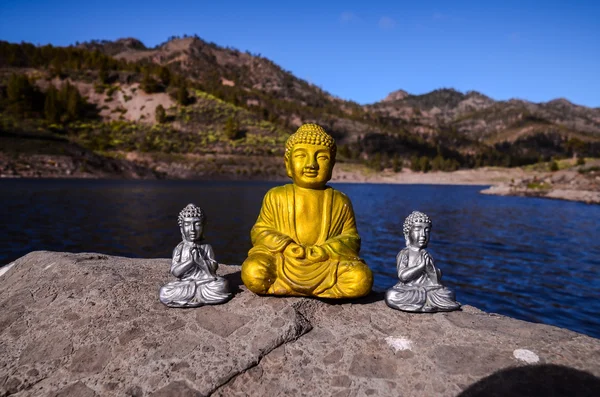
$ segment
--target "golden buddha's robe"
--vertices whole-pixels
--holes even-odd
[[[259,217],[251,232],[252,247],[249,252],[248,257],[242,266],[242,281],[252,291],[259,294],[310,296],[329,298],[352,298],[364,296],[370,292],[373,281],[371,270],[359,257],[360,243],[351,202],[346,195],[329,187],[324,188],[321,215],[320,219],[304,219],[300,221],[317,223],[320,230],[317,240],[312,244],[305,244],[297,235],[296,219],[295,188],[293,184],[272,188],[265,196]],[[305,247],[305,254],[301,255],[301,248],[295,244]]]

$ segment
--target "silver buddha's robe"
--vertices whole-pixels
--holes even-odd
[[[180,279],[169,282],[160,289],[159,298],[162,303],[171,307],[196,307],[211,304],[223,303],[231,298],[231,294],[228,289],[228,283],[224,278],[216,275],[218,264],[214,257],[212,247],[208,244],[198,244],[186,241],[182,241],[174,250],[171,268],[171,273]]]
[[[454,292],[440,284],[441,271],[434,266],[433,260],[426,250],[421,249],[415,263],[412,267],[416,267],[425,263],[425,270],[419,273],[409,280],[403,278],[402,274],[403,270],[407,269],[409,264],[408,248],[405,248],[397,254],[397,270],[400,281],[393,287],[386,292],[385,300],[388,306],[400,310],[414,312],[425,312],[450,311],[458,309],[460,305],[455,299]]]

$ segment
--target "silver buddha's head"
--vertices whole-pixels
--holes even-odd
[[[190,242],[197,242],[203,239],[204,226],[206,222],[206,216],[203,210],[199,207],[190,203],[179,213],[178,220],[183,240]]]
[[[420,249],[422,248],[426,248],[429,241],[432,224],[431,220],[428,215],[418,211],[413,211],[405,220],[403,226],[403,231],[406,242],[406,246]]]

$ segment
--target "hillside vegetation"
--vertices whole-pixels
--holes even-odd
[[[424,95],[414,95],[397,90],[380,102],[364,106],[340,99],[297,77],[262,56],[218,46],[195,37],[174,37],[154,48],[148,48],[138,40],[96,41],[65,47],[41,46],[0,42],[0,139],[2,143],[0,162],[3,175],[21,175],[32,154],[61,153],[73,166],[57,167],[57,173],[85,174],[85,162],[72,161],[79,147],[85,158],[104,159],[121,170],[144,169],[148,172],[127,173],[123,176],[191,177],[226,173],[241,177],[256,176],[261,178],[282,176],[279,163],[285,140],[301,123],[315,122],[324,126],[338,141],[339,162],[365,163],[374,169],[452,170],[485,166],[517,166],[572,157],[600,157],[600,110],[575,105],[563,99],[537,104],[521,100],[495,101],[477,92],[462,93],[451,89],[440,89]],[[26,151],[20,151],[20,140],[29,139]],[[68,143],[69,150],[56,148],[56,142]]]

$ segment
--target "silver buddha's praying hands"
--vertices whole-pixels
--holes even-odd
[[[460,303],[456,302],[454,293],[442,285],[440,281],[442,275],[440,270],[435,267],[433,259],[425,249],[429,241],[432,224],[431,220],[425,213],[414,211],[404,220],[403,231],[407,246],[399,252],[396,258],[398,276],[400,281],[393,287],[386,292],[385,299],[388,306],[395,309],[412,312],[431,312],[456,310],[460,307]]]
[[[232,295],[229,291],[227,281],[222,277],[216,275],[218,265],[211,245],[202,243],[206,216],[203,210],[193,204],[188,204],[179,214],[178,219],[183,241],[177,245],[173,252],[171,272],[178,280],[169,282],[160,289],[159,298],[162,303],[170,307],[197,307],[205,305],[223,303],[229,300]]]

